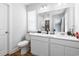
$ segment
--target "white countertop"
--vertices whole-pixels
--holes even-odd
[[[77,41],[79,41],[79,39],[76,38],[76,37],[65,35],[54,34],[50,34],[38,33],[30,33],[30,35],[39,36],[51,38],[54,38],[66,40]]]

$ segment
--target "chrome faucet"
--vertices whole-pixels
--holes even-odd
[[[56,30],[54,29],[53,29],[53,33],[54,35]]]

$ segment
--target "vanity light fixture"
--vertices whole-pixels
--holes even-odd
[[[61,3],[61,2],[56,5],[60,6],[68,4],[66,3]]]
[[[47,4],[42,4],[40,8],[40,10],[46,10],[47,8]]]

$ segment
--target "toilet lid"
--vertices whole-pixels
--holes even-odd
[[[22,41],[18,43],[18,46],[21,47],[28,45],[29,41]]]

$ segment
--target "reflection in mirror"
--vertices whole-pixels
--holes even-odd
[[[65,21],[64,14],[61,14],[53,16],[54,26],[55,33],[56,32],[65,32]]]
[[[47,31],[47,35],[50,30],[50,25],[49,27],[50,21],[49,20],[45,20],[45,31]]]

